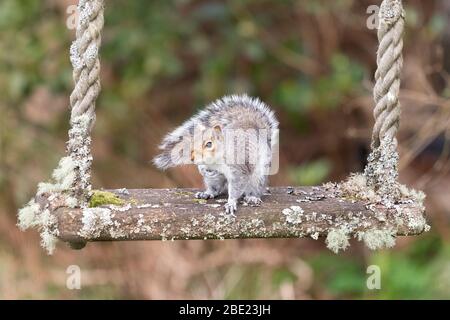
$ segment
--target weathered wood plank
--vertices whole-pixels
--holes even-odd
[[[389,208],[381,204],[372,204],[340,197],[334,188],[316,187],[298,187],[294,188],[279,187],[270,189],[269,193],[263,197],[263,204],[257,208],[240,204],[236,217],[224,214],[223,205],[227,199],[223,198],[205,201],[200,201],[194,198],[195,189],[163,189],[109,190],[125,200],[126,204],[122,207],[108,206],[97,208],[82,209],[58,208],[54,213],[57,218],[56,233],[61,240],[73,243],[81,243],[89,241],[131,240],[219,239],[248,238],[292,238],[309,236],[315,238],[326,235],[333,229],[342,229],[351,236],[369,230],[392,230],[398,235],[414,235],[422,233],[426,225],[423,207],[411,201],[396,204]]]

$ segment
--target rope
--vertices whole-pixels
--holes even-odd
[[[79,17],[76,32],[76,38],[70,49],[70,58],[73,68],[73,76],[75,83],[75,87],[70,97],[71,112],[69,136],[69,140],[67,144],[67,152],[75,164],[75,169],[76,177],[71,188],[75,197],[80,200],[85,201],[91,189],[90,174],[92,161],[90,132],[95,122],[95,103],[101,89],[100,82],[100,64],[98,53],[101,42],[101,33],[104,23],[104,5],[103,0],[80,0],[78,6],[78,11]]]
[[[365,172],[369,186],[373,186],[380,195],[390,198],[398,196],[398,158],[396,134],[398,130],[401,110],[399,101],[400,77],[403,64],[402,52],[403,46],[404,12],[401,0],[383,0],[380,9],[378,34],[379,46],[377,56],[377,70],[375,74],[376,83],[373,90],[375,104],[374,113],[375,122],[373,130],[371,145],[372,149]]]

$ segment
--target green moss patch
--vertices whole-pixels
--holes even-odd
[[[115,194],[110,192],[95,190],[92,195],[89,202],[89,207],[93,208],[94,207],[98,207],[104,205],[116,205],[120,206],[125,204],[125,201],[121,199]]]
[[[176,191],[175,194],[178,195],[185,196],[189,196],[193,195],[193,192],[185,191]]]
[[[200,204],[206,204],[207,202],[207,200],[203,199],[192,199],[193,202]]]

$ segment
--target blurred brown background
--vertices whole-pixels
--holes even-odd
[[[83,251],[72,251],[61,243],[53,256],[47,256],[40,247],[38,234],[33,231],[22,233],[16,227],[16,211],[34,194],[37,183],[48,178],[64,151],[68,125],[68,98],[73,86],[68,49],[75,34],[67,28],[68,10],[75,0],[0,0],[0,298],[148,298],[153,299],[178,298],[289,298],[293,299],[362,298],[450,298],[450,181],[449,177],[450,61],[450,4],[447,0],[404,1],[406,9],[405,60],[401,97],[403,111],[400,134],[401,181],[426,192],[428,217],[433,230],[419,237],[399,238],[393,251],[371,252],[355,241],[345,253],[338,256],[325,249],[322,240],[251,240],[103,243],[89,244]],[[377,45],[376,30],[369,29],[367,8],[382,1],[341,0],[337,1],[255,0],[207,1],[181,0],[129,1],[107,0],[102,51],[102,93],[97,105],[97,122],[94,132],[94,186],[109,188],[201,187],[200,176],[193,167],[178,168],[162,174],[149,163],[162,136],[207,103],[225,94],[245,92],[259,97],[274,108],[281,123],[280,173],[270,179],[272,185],[315,185],[329,180],[336,181],[364,168],[371,134],[373,104],[371,94]],[[382,289],[371,291],[366,288],[366,267],[372,264],[380,266],[382,273]],[[74,263],[82,270],[82,290],[66,289],[66,268]]]

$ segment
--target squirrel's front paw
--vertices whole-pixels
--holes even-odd
[[[225,205],[225,212],[228,214],[234,215],[237,210],[237,201],[235,200],[228,200],[228,201]]]
[[[209,199],[214,198],[214,197],[215,196],[210,193],[206,191],[201,191],[203,192],[198,192],[195,194],[195,198],[200,199],[205,199],[205,200]]]
[[[252,206],[260,206],[262,202],[262,201],[259,197],[253,196],[245,196],[244,198],[244,202],[249,205]]]

